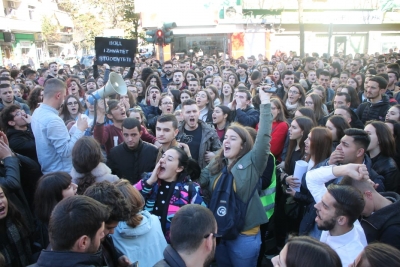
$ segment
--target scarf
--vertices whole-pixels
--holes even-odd
[[[288,110],[288,111],[292,111],[297,109],[298,105],[298,102],[297,102],[294,104],[290,104],[288,100],[287,99],[285,104]]]
[[[12,222],[12,221],[8,216],[5,223],[6,227],[7,243],[0,247],[0,253],[2,253],[5,259],[6,265],[4,266],[22,266],[20,267],[26,266],[30,264],[32,252],[31,253],[30,242],[26,230],[22,229]]]

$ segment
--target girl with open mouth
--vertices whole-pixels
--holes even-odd
[[[187,204],[199,204],[205,206],[199,185],[191,180],[197,180],[200,173],[200,168],[196,161],[189,157],[186,151],[190,153],[188,147],[184,147],[185,151],[180,148],[176,147],[172,147],[164,153],[152,172],[146,174],[144,178],[135,185],[135,186],[141,193],[145,200],[145,205],[144,209],[157,216],[160,220],[163,232],[168,243],[169,243],[169,233],[172,218],[181,207]]]

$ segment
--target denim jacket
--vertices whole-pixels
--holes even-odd
[[[32,116],[31,127],[35,137],[37,154],[38,154],[38,159],[42,169],[43,174],[45,174],[56,171],[64,171],[69,173],[72,168],[72,158],[71,156],[73,147],[76,141],[83,136],[84,132],[78,129],[77,128],[71,137],[62,119],[58,115],[58,111],[52,107],[43,103],[36,109]]]

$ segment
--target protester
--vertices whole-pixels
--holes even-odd
[[[94,266],[103,266],[102,254],[99,250],[101,243],[101,239],[105,238],[104,229],[104,223],[109,217],[109,210],[107,206],[87,196],[72,196],[60,201],[55,207],[51,215],[49,225],[49,237],[51,250],[43,250],[40,255],[37,263],[29,267],[53,267],[56,261],[58,266],[62,267],[79,266],[85,267]]]
[[[132,184],[136,184],[141,179],[141,175],[145,172],[149,172],[154,169],[158,151],[155,146],[146,142],[141,139],[143,135],[142,126],[138,120],[134,118],[128,118],[123,120],[121,125],[122,129],[123,143],[119,144],[111,149],[107,156],[107,164],[113,173],[119,177],[129,180]]]
[[[77,129],[71,137],[63,121],[58,115],[58,111],[63,103],[66,92],[66,87],[64,83],[57,79],[50,79],[46,81],[44,89],[44,96],[43,103],[35,111],[32,117],[31,127],[35,137],[37,154],[39,162],[41,166],[43,174],[45,174],[56,171],[61,171],[70,172],[72,167],[72,159],[71,155],[73,147],[78,139],[83,136],[84,132],[88,128],[88,123],[85,117],[79,116],[76,123]]]
[[[41,245],[41,249],[46,249],[49,243],[48,226],[51,214],[55,206],[63,199],[76,194],[78,186],[72,182],[72,178],[68,173],[64,172],[55,172],[44,175],[40,178],[37,184],[34,199],[35,214],[38,220],[37,222],[39,230],[38,236],[36,242]]]
[[[111,236],[114,232],[114,230],[120,221],[126,221],[130,216],[130,208],[125,198],[115,185],[107,181],[104,181],[91,185],[83,194],[107,206],[110,211],[109,217],[104,222],[104,236],[101,240],[101,251],[103,259],[103,265],[114,267],[120,266],[122,267],[129,266],[131,263],[129,259],[115,247]]]
[[[217,233],[217,225],[212,213],[206,208],[199,205],[188,204],[181,208],[175,215],[172,220],[171,229],[171,243],[164,251],[164,259],[158,262],[154,267],[181,267],[198,265],[201,266],[210,266],[214,257],[216,247],[219,241],[219,236]]]
[[[1,237],[0,255],[3,255],[5,263],[3,266],[16,266],[21,267],[29,265],[32,261],[32,254],[30,240],[31,229],[24,217],[9,197],[8,192],[4,186],[0,184],[0,230],[2,238]]]
[[[308,267],[341,267],[342,264],[338,255],[333,249],[326,244],[309,237],[303,236],[290,238],[282,250],[279,255],[274,257],[271,261],[274,266],[285,266]]]
[[[364,249],[355,260],[351,267],[361,267],[368,266],[372,267],[387,266],[396,266],[400,261],[400,251],[389,245],[384,244],[380,243],[376,243],[366,246]]]
[[[116,187],[120,190],[130,208],[130,218],[125,221],[120,221],[117,226],[112,237],[115,247],[128,257],[131,262],[138,261],[141,266],[152,266],[159,261],[163,259],[163,252],[167,245],[161,226],[160,221],[157,216],[151,214],[147,211],[143,210],[144,204],[143,198],[138,190],[130,184],[130,182],[123,179],[115,183]]]
[[[367,149],[369,155],[371,159],[372,167],[376,172],[384,178],[383,182],[385,187],[385,191],[391,191],[395,192],[399,186],[400,180],[400,173],[397,165],[393,158],[396,152],[395,149],[395,142],[393,136],[390,131],[389,127],[385,123],[378,121],[371,121],[367,123],[364,129],[369,135],[371,141]]]
[[[223,239],[219,246],[217,246],[216,259],[218,264],[235,266],[256,265],[261,242],[260,235],[259,226],[268,220],[261,203],[258,193],[253,190],[258,182],[260,177],[266,166],[269,152],[269,146],[272,118],[270,108],[270,96],[262,90],[260,90],[261,110],[259,130],[254,145],[250,135],[241,125],[231,125],[226,132],[223,148],[219,151],[217,155],[207,167],[202,170],[200,181],[201,185],[212,195],[207,196],[211,204],[214,197],[218,197],[213,192],[215,185],[226,179],[235,179],[236,191],[242,200],[249,202],[248,210],[245,213],[244,224],[241,229],[236,229],[243,234],[239,234],[233,240]],[[219,229],[226,228],[226,225],[218,225]]]
[[[83,137],[77,141],[72,151],[72,159],[73,167],[70,174],[74,183],[78,185],[78,194],[83,194],[88,187],[95,183],[105,181],[113,182],[119,180],[118,176],[111,174],[111,170],[103,161],[103,155],[99,144],[94,138],[90,137]]]
[[[329,245],[332,249],[336,251],[340,258],[343,266],[349,266],[363,249],[368,244],[363,230],[357,219],[361,214],[365,206],[365,202],[360,191],[350,186],[330,184],[328,188],[324,185],[331,180],[341,176],[348,176],[356,178],[369,175],[367,167],[361,164],[349,164],[339,166],[329,166],[317,168],[308,172],[306,176],[307,186],[311,193],[316,203],[315,207],[317,211],[315,221],[319,229],[323,230],[320,241]]]
[[[179,132],[176,138],[178,141],[186,144],[189,146],[191,157],[198,161],[200,168],[204,168],[211,160],[215,156],[215,152],[219,150],[221,146],[218,136],[214,129],[207,124],[203,121],[199,119],[199,108],[194,100],[189,99],[182,103],[182,109],[184,120],[185,121],[178,126]]]
[[[170,228],[171,220],[180,207],[191,203],[205,205],[202,196],[199,185],[191,180],[197,180],[200,173],[200,169],[196,162],[191,158],[181,149],[176,147],[172,147],[165,152],[157,164],[152,172],[146,174],[144,178],[135,185],[135,186],[141,193],[145,199],[145,209],[159,218],[167,242],[170,242]]]

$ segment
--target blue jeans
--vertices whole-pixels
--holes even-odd
[[[219,267],[228,267],[232,266],[237,267],[253,267],[257,265],[257,261],[259,253],[261,243],[261,239],[260,232],[255,235],[245,235],[241,234],[234,240],[221,240],[221,242],[216,249],[215,258]]]

